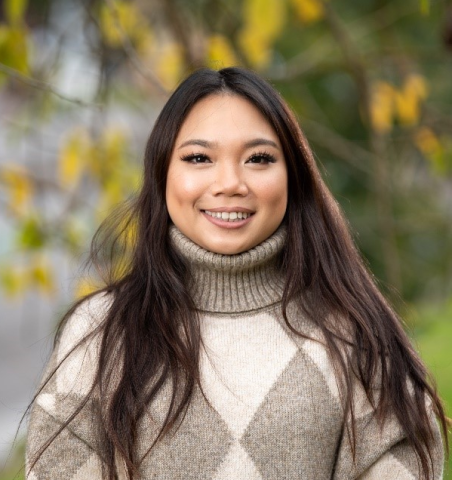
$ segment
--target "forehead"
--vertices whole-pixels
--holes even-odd
[[[184,121],[177,137],[175,146],[191,138],[200,138],[217,142],[238,141],[248,141],[252,138],[262,137],[271,139],[279,145],[279,140],[275,131],[264,115],[248,100],[241,96],[232,94],[224,94],[220,95],[211,95],[204,98],[195,104]]]

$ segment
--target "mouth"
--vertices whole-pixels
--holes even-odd
[[[200,211],[213,218],[228,222],[239,222],[245,220],[253,215],[256,212],[235,211],[220,211],[202,210]]]

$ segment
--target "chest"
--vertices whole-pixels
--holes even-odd
[[[237,479],[257,480],[270,479],[330,478],[343,421],[332,372],[326,354],[320,344],[312,341],[294,341],[271,314],[261,314],[245,320],[225,318],[206,318],[202,326],[203,344],[200,364],[202,391],[197,391],[182,424],[174,435],[165,438],[145,461],[143,467],[149,471],[144,478]]]

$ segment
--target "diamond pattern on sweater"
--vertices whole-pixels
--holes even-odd
[[[226,457],[233,440],[232,436],[224,422],[219,415],[206,401],[200,391],[196,388],[193,399],[179,428],[172,431],[156,444],[150,453],[144,458],[141,469],[146,480],[152,479],[165,480],[211,480],[219,466]],[[138,435],[147,437],[148,441],[141,448],[139,453],[140,457],[144,455],[155,438],[155,424],[150,423],[149,415],[143,421],[139,428]]]
[[[226,423],[236,439],[241,437],[252,417],[283,370],[297,351],[296,345],[284,331],[274,317],[265,312],[248,318],[246,322],[238,318],[204,318],[203,327],[203,339],[206,349],[201,361],[201,369],[203,380],[203,389],[210,402]],[[231,321],[236,323],[231,329]]]
[[[355,465],[345,433],[339,445],[343,417],[335,391],[334,373],[321,344],[291,334],[276,307],[251,314],[213,315],[200,321],[207,352],[201,361],[202,377],[208,402],[197,389],[181,426],[168,434],[144,459],[141,466],[143,478],[161,480],[260,480],[312,478],[319,480],[330,479],[334,469],[334,480],[345,480],[362,476],[362,480],[375,473],[384,480],[383,472],[389,468],[405,479],[417,478],[416,461],[413,451],[403,439],[403,432],[394,418],[388,417],[382,432],[358,381],[353,393],[357,416],[357,448]],[[71,424],[45,452],[27,479],[61,478],[62,470],[66,479],[100,478],[97,469],[101,466],[94,452],[101,452],[97,426],[101,417],[98,403],[90,400]],[[95,354],[86,345],[69,357],[62,377],[57,373],[48,383],[33,409],[30,424],[28,452],[32,454],[57,431],[62,421],[68,418],[82,399],[91,375],[90,363],[96,364]],[[141,458],[152,444],[158,424],[163,421],[170,390],[163,388],[159,402],[154,400],[138,431],[138,453]],[[288,309],[289,318],[302,324],[292,323],[307,335],[313,335],[312,324],[304,320],[302,314]],[[441,440],[436,427],[435,458],[435,479],[441,478]],[[74,335],[63,336],[63,348],[65,352],[73,344]],[[48,371],[52,371],[56,360],[62,350],[58,350],[53,356]]]
[[[342,425],[342,417],[339,405],[332,395],[322,373],[318,367],[304,351],[300,350],[277,380],[252,420],[241,440],[242,445],[248,453],[261,473],[263,479],[288,479],[303,478],[330,479],[336,449],[326,449],[321,447],[330,444],[338,444]]]
[[[56,396],[52,394],[48,393],[41,393],[37,398],[37,399],[36,403],[42,408],[49,413],[53,415],[57,414],[56,409]]]
[[[78,471],[72,479],[73,480],[82,480],[102,478],[102,466],[98,456],[93,452],[89,457],[85,463]]]
[[[339,404],[339,392],[334,370],[325,348],[321,343],[314,341],[306,341],[303,345],[302,349],[316,365],[321,373],[329,389],[330,393]]]
[[[337,462],[338,466],[335,472],[335,479],[341,479],[356,478],[361,474],[387,451],[399,443],[404,437],[404,433],[400,425],[394,415],[388,415],[385,420],[383,431],[374,414],[370,412],[367,416],[356,419],[356,461],[354,464],[349,441],[346,434],[343,438]],[[405,451],[413,453],[410,446]]]
[[[46,479],[61,478],[61,465],[65,465],[65,477],[69,480],[81,480],[81,478],[93,478],[76,476],[94,453],[92,449],[84,442],[74,436],[70,430],[65,429],[58,435],[58,439],[50,444],[34,467],[33,474],[39,479]],[[30,426],[33,430],[33,435],[39,436],[41,440],[38,444],[40,448],[43,444],[43,440],[48,440],[59,430],[60,424],[41,410],[41,407],[35,405],[35,409],[39,409],[43,413],[38,416],[35,415]],[[29,475],[29,479],[34,478]]]
[[[412,477],[417,478],[419,477],[419,465],[417,459],[413,453],[413,451],[406,439],[391,448],[391,453],[398,461],[401,464],[411,473]],[[434,460],[434,474],[433,478],[438,479],[442,479],[444,474],[444,463],[443,452],[437,450],[433,450],[432,453]],[[434,429],[434,435],[438,444],[441,440],[441,435],[438,429]],[[435,422],[435,421],[432,417],[432,421]]]
[[[247,453],[239,443],[235,440],[229,451],[227,456],[220,466],[212,480],[262,480],[262,477]]]
[[[203,339],[205,350],[201,360],[201,369],[203,381],[203,390],[214,409],[219,413],[236,440],[231,446],[226,459],[219,469],[215,478],[222,479],[230,478],[260,480],[261,477],[248,455],[238,443],[252,418],[279,377],[299,349],[273,316],[265,312],[247,318],[246,323],[240,318],[204,317],[202,325]],[[230,322],[234,322],[233,329]]]

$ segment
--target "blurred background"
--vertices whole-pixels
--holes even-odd
[[[383,291],[404,319],[406,328],[435,378],[450,417],[452,412],[452,7],[444,0],[343,0],[339,1],[301,0],[3,0],[0,11],[0,470],[0,479],[22,478],[24,426],[13,441],[21,417],[30,401],[51,347],[56,323],[72,300],[96,287],[96,277],[86,277],[80,269],[97,226],[118,203],[130,197],[139,188],[144,144],[159,110],[179,81],[198,66],[223,67],[237,64],[257,70],[275,86],[294,109],[309,140],[327,182],[348,217],[355,239]]]

